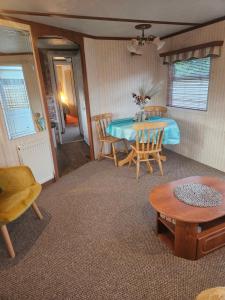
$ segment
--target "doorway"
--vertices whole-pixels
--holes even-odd
[[[59,96],[59,108],[61,127],[60,136],[61,144],[70,143],[76,141],[82,140],[83,138],[80,131],[79,118],[77,104],[75,89],[73,73],[72,59],[68,58],[61,60],[53,58],[54,72],[55,76],[57,93]]]
[[[83,87],[83,77],[81,63],[80,50],[78,45],[63,39],[58,39],[55,42],[55,38],[47,38],[39,40],[39,48],[43,73],[46,89],[49,116],[51,123],[53,140],[56,152],[59,175],[62,176],[90,161],[90,149],[88,137],[86,109]]]

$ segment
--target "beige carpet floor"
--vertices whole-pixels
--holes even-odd
[[[16,260],[8,259],[2,240],[0,240],[0,299],[66,299],[89,300],[141,300],[148,299],[157,300],[163,299],[180,300],[193,299],[201,290],[216,286],[225,286],[225,247],[197,261],[189,261],[175,257],[158,239],[155,234],[155,215],[148,202],[149,193],[155,185],[184,177],[195,175],[205,175],[216,176],[225,179],[225,174],[174,153],[168,152],[168,160],[164,165],[165,177],[160,177],[156,166],[152,176],[146,173],[145,167],[142,168],[142,175],[139,182],[136,181],[134,167],[115,168],[112,162],[107,160],[90,162],[63,177],[56,183],[51,185],[44,190],[38,202],[45,217],[43,221],[37,220],[31,210],[9,227],[17,255]]]

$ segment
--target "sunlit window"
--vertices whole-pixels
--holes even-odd
[[[200,110],[206,111],[208,103],[208,93],[210,76],[211,62],[211,57],[199,59],[193,59],[185,61],[177,62],[171,65],[170,64],[169,77],[169,82],[168,105],[171,106]]]
[[[22,66],[18,65],[14,66],[0,66],[0,98],[3,112],[8,133],[10,139],[13,139],[35,133],[35,129],[32,116],[32,112],[30,106],[23,70]]]

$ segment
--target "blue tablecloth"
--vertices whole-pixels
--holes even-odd
[[[136,137],[136,132],[133,127],[135,123],[132,118],[123,118],[125,119],[120,119],[114,120],[110,123],[106,130],[107,134],[119,138],[124,138],[128,140],[129,141],[134,141]],[[179,144],[180,142],[180,131],[178,126],[175,120],[168,118],[166,118],[154,116],[147,120],[144,121],[147,122],[165,122],[169,125],[165,128],[163,139],[163,144]]]

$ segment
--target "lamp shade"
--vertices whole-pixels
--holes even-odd
[[[138,40],[134,39],[133,39],[130,41],[129,42],[127,46],[127,48],[131,55],[142,55],[143,53],[143,47],[140,46]]]
[[[155,44],[157,48],[157,50],[159,50],[164,47],[165,43],[165,41],[161,41],[159,37],[157,37],[153,40],[153,44]]]

